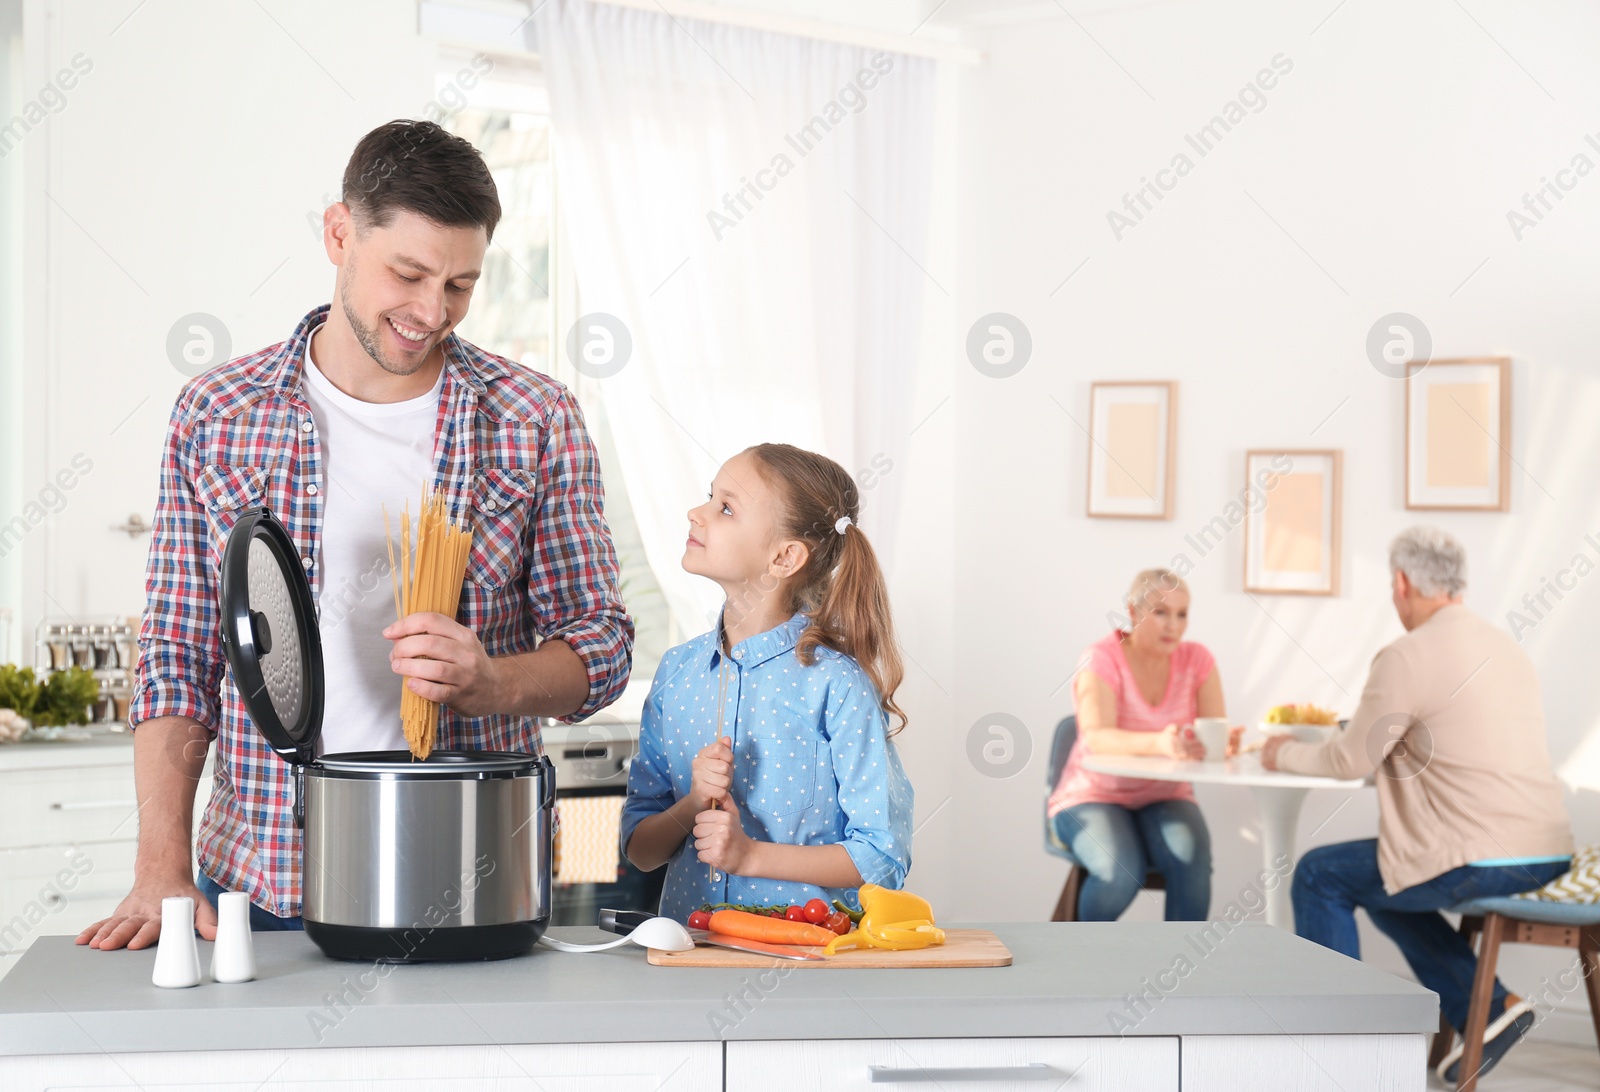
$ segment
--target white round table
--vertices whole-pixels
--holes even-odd
[[[1255,798],[1263,826],[1262,854],[1265,869],[1274,871],[1273,861],[1285,854],[1293,862],[1296,828],[1305,795],[1313,788],[1354,790],[1369,783],[1363,780],[1348,780],[1268,770],[1262,766],[1258,752],[1219,761],[1195,761],[1143,755],[1086,755],[1082,761],[1085,768],[1099,773],[1154,780],[1247,786]],[[1265,892],[1265,916],[1267,923],[1293,930],[1293,915],[1288,875],[1270,891]]]

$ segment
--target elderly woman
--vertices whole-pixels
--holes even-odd
[[[1211,872],[1210,837],[1189,783],[1131,778],[1091,772],[1082,765],[1087,754],[1154,755],[1182,759],[1202,759],[1205,752],[1191,730],[1195,717],[1222,717],[1225,709],[1221,684],[1212,656],[1201,644],[1183,641],[1191,598],[1185,581],[1168,569],[1150,569],[1137,574],[1126,597],[1130,628],[1115,630],[1089,648],[1081,658],[1073,689],[1079,733],[1047,808],[1057,835],[1088,874],[1081,888],[1078,916],[1083,921],[1115,921],[1138,893],[1149,869],[1163,874],[1166,892],[1166,920],[1205,920],[1209,909]],[[1230,735],[1229,753],[1237,748],[1238,731]]]
[[[1439,528],[1415,527],[1400,534],[1390,546],[1391,598],[1405,634],[1374,655],[1358,706],[1344,730],[1320,745],[1272,736],[1261,757],[1266,768],[1344,778],[1375,776],[1379,808],[1377,837],[1313,848],[1300,858],[1291,887],[1297,934],[1359,960],[1356,907],[1398,946],[1421,983],[1438,994],[1443,1015],[1457,1031],[1464,1030],[1477,963],[1472,947],[1439,912],[1466,899],[1514,894],[1539,887],[1567,870],[1574,845],[1560,784],[1552,772],[1535,666],[1512,637],[1464,606],[1465,553],[1460,543]],[[1532,1003],[1494,982],[1479,1076],[1489,1071],[1537,1021]],[[1438,1066],[1439,1077],[1454,1084],[1463,1047],[1459,1044]]]

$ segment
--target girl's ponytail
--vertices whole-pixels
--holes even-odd
[[[762,444],[748,449],[783,502],[781,534],[804,540],[811,549],[807,563],[794,578],[791,608],[806,611],[811,620],[796,644],[797,659],[806,666],[814,662],[814,649],[821,644],[852,657],[866,672],[878,691],[884,711],[900,721],[888,731],[892,737],[904,728],[908,719],[893,697],[905,674],[894,634],[886,581],[873,548],[857,522],[860,495],[851,476],[832,459],[785,444]]]

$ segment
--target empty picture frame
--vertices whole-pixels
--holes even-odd
[[[1411,363],[1407,368],[1405,417],[1406,423],[1406,508],[1417,510],[1510,510],[1511,363],[1509,357],[1438,360]]]
[[[1174,381],[1098,382],[1091,384],[1090,435],[1088,467],[1087,512],[1089,517],[1171,519],[1173,514],[1177,385]]]
[[[1251,483],[1263,483],[1264,503],[1251,506],[1247,513],[1244,585],[1246,592],[1333,596],[1339,594],[1342,452],[1335,450],[1294,450],[1286,451],[1249,451],[1246,457],[1246,489],[1252,489]]]

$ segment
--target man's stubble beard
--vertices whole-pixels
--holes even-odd
[[[413,375],[429,363],[433,355],[432,350],[422,355],[417,364],[409,368],[388,359],[382,349],[378,333],[358,316],[349,299],[349,280],[353,278],[354,269],[346,270],[351,275],[345,279],[340,288],[340,301],[348,322],[358,342],[373,361],[381,368],[390,374],[403,377]]]

